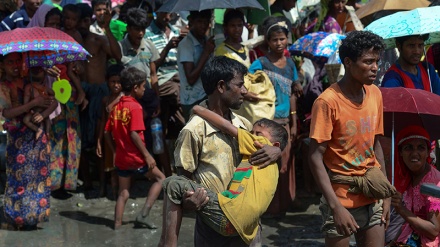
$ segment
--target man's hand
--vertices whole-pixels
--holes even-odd
[[[202,188],[199,188],[195,191],[187,191],[184,195],[182,202],[182,205],[185,210],[191,210],[189,211],[200,210],[209,200],[206,190]]]
[[[96,151],[97,156],[101,158],[102,157],[102,153],[101,144],[100,142],[97,142]]]
[[[249,92],[244,95],[244,99],[251,102],[256,102],[260,101],[259,95],[251,92]]]
[[[211,36],[205,43],[204,50],[207,54],[211,54],[213,53],[215,49],[215,45],[214,36]]]
[[[353,233],[356,233],[359,228],[359,227],[354,218],[349,212],[347,209],[341,206],[337,206],[333,211],[334,220],[336,228],[338,233],[345,236],[349,236]]]
[[[110,11],[107,9],[104,14],[103,17],[103,21],[102,19],[103,25],[105,28],[109,27],[110,22],[112,18]]]
[[[166,46],[170,49],[177,48],[178,45],[181,39],[178,37],[175,37],[171,38],[169,42],[168,42]]]
[[[303,94],[303,89],[300,83],[294,83],[293,88],[293,92],[297,98],[300,98]]]
[[[249,160],[249,162],[253,165],[259,165],[257,169],[261,169],[266,167],[270,164],[277,161],[280,158],[281,154],[281,149],[277,147],[274,146],[264,145],[257,141],[256,142],[255,140],[254,145],[258,150],[252,154]]]
[[[61,70],[55,66],[52,67],[47,69],[46,72],[49,76],[55,77],[59,77],[61,72]]]
[[[383,199],[383,212],[381,218],[381,224],[384,224],[385,226],[385,231],[388,227],[390,222],[390,212],[391,198],[385,198],[387,199]]]
[[[158,117],[161,111],[161,108],[159,103],[156,109],[153,113],[151,117],[153,118]]]

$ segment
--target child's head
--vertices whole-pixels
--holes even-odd
[[[243,28],[245,23],[244,16],[244,14],[239,10],[237,10],[233,9],[226,12],[224,16],[223,24],[223,28],[227,38],[230,38],[234,40],[240,40],[243,32]]]
[[[29,68],[29,74],[32,81],[32,82],[43,83],[46,75],[45,71],[42,67],[38,66],[40,67],[33,67]]]
[[[5,73],[6,77],[9,77],[9,79],[15,79],[20,77],[20,74],[22,66],[22,55],[19,53],[11,53],[4,56],[0,56],[0,64]]]
[[[127,28],[127,32],[128,38],[133,45],[140,45],[141,42],[144,37],[146,29],[148,26],[147,12],[145,10],[136,8],[132,8],[128,10],[126,18]]]
[[[46,13],[45,19],[44,26],[53,28],[60,29],[62,16],[61,11],[57,8],[55,7],[53,8]]]
[[[97,21],[100,22],[102,22],[104,15],[106,11],[109,11],[110,7],[110,5],[109,0],[92,0],[92,8]]]
[[[121,71],[121,82],[122,90],[126,95],[130,95],[136,98],[141,98],[145,90],[145,86],[147,78],[147,77],[146,73],[134,67],[128,67]]]
[[[106,73],[106,78],[108,86],[110,90],[111,94],[118,94],[122,91],[121,82],[120,78],[122,70],[124,69],[124,66],[119,64],[115,64],[110,66],[109,66]]]
[[[75,30],[77,27],[81,17],[81,11],[79,7],[73,4],[68,4],[63,7],[62,16],[63,14],[63,26],[65,30]]]
[[[77,28],[83,37],[87,35],[89,31],[90,26],[92,23],[93,10],[92,9],[87,3],[79,3],[75,5],[80,9],[80,13],[81,12],[79,23]]]
[[[291,23],[287,18],[283,17],[268,17],[264,24],[263,30],[264,30],[265,39],[268,44],[269,48],[273,51],[282,53],[287,46],[289,30],[291,29]]]
[[[287,144],[288,140],[288,134],[285,128],[281,125],[272,120],[266,119],[267,118],[262,118],[254,123],[252,131],[252,134],[259,136],[262,136],[266,138],[271,142],[273,146],[277,146],[278,147],[283,151]]]
[[[210,27],[212,15],[212,11],[210,10],[204,10],[202,11],[190,11],[190,15],[188,17],[191,32],[198,38],[202,38],[206,36],[206,34]]]

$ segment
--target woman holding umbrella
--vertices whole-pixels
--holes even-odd
[[[397,242],[391,243],[406,244],[405,246],[439,246],[440,241],[439,237],[440,231],[440,199],[433,197],[424,195],[420,193],[420,188],[421,184],[426,183],[440,185],[440,172],[428,163],[430,144],[430,137],[426,130],[419,126],[412,125],[405,128],[398,133],[396,140],[398,147],[398,152],[396,155],[396,174],[399,178],[396,182],[395,187],[399,192],[392,197],[392,205],[397,213],[405,221],[397,238]]]
[[[8,131],[7,160],[7,181],[5,193],[4,208],[4,213],[7,221],[17,228],[36,228],[37,224],[48,220],[50,209],[50,189],[49,166],[49,150],[47,134],[44,129],[42,135],[36,140],[34,131],[24,125],[22,121],[23,115],[35,107],[41,107],[47,109],[41,114],[44,119],[55,109],[56,105],[53,97],[44,98],[41,96],[35,98],[26,104],[23,103],[24,86],[25,82],[21,75],[22,57],[20,53],[11,53],[1,58],[1,64],[6,74],[5,78],[0,85],[0,110],[5,120],[4,129]]]

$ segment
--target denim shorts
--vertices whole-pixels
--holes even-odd
[[[355,208],[351,208],[347,209],[354,218],[359,227],[358,231],[362,231],[374,226],[382,223],[381,219],[383,211],[383,200],[378,200],[378,201],[361,207]],[[322,195],[319,208],[323,219],[323,224],[321,230],[325,235],[326,237],[330,238],[343,237],[347,237],[344,235],[338,234],[334,221],[333,212],[326,201]]]
[[[133,170],[122,170],[116,167],[116,171],[118,176],[123,177],[130,177],[134,175],[142,175],[146,174],[149,170],[149,167],[147,165],[140,168]]]

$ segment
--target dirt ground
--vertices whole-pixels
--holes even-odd
[[[22,231],[0,230],[0,246],[157,246],[160,237],[162,217],[162,198],[156,202],[151,213],[154,222],[159,228],[154,230],[134,227],[134,219],[144,203],[149,182],[143,181],[137,181],[132,188],[131,197],[126,206],[124,216],[124,225],[117,231],[112,230],[115,201],[106,198],[92,199],[86,199],[83,193],[73,193],[72,197],[66,200],[59,200],[51,198],[51,210],[50,221],[42,224],[38,230],[30,231]],[[320,214],[318,208],[319,196],[297,199],[291,210],[282,218],[262,218],[262,224],[263,246],[324,246],[324,239],[319,230],[321,222]],[[184,215],[178,246],[193,246],[193,232],[195,216],[192,212]]]

